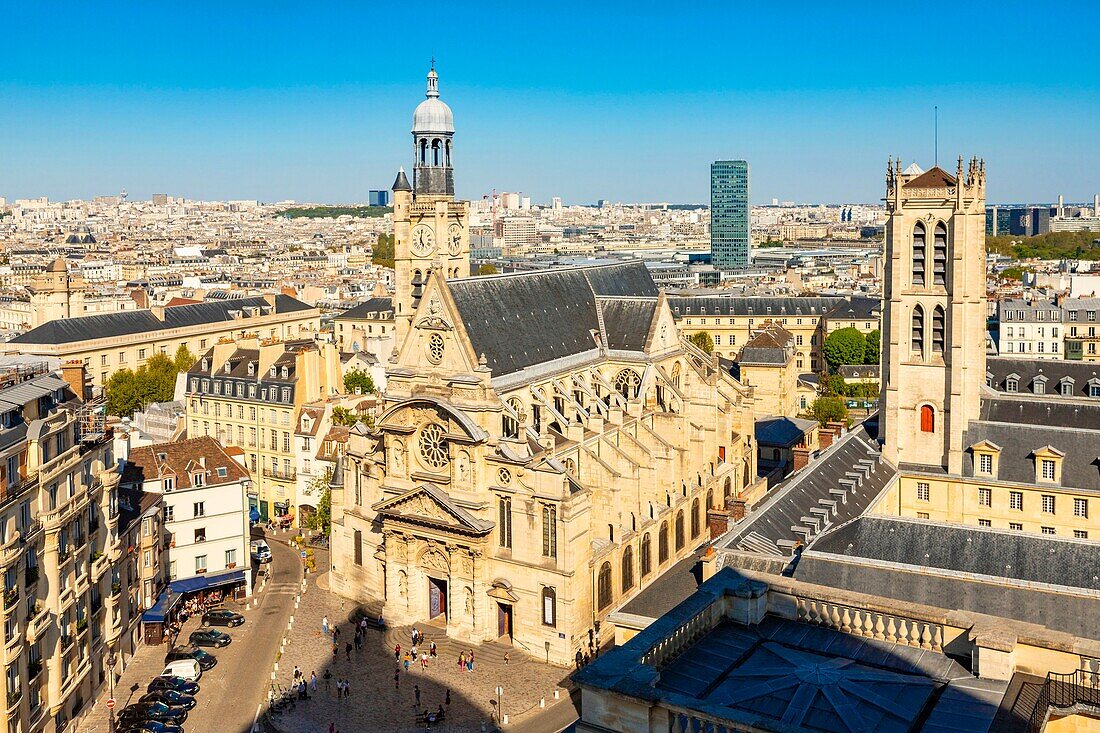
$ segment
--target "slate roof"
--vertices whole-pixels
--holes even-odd
[[[957,182],[955,178],[938,166],[934,167],[904,184],[904,188],[935,188],[954,187]]]
[[[658,292],[644,264],[640,261],[593,267],[584,267],[497,276],[475,277],[448,282],[448,286],[476,354],[485,356],[494,377],[512,373],[542,363],[594,350],[597,346],[593,333],[602,334],[598,298],[608,296],[654,299]],[[626,316],[644,311],[644,306],[610,306],[612,333],[603,333],[604,342],[616,349],[643,343],[650,324],[627,321]]]
[[[608,349],[631,351],[644,351],[648,334],[657,306],[657,300],[653,298],[600,298],[597,303],[602,310]]]
[[[817,421],[781,416],[771,416],[755,420],[755,436],[758,444],[764,446],[790,447],[798,443],[806,433],[812,430],[817,425]]]
[[[829,311],[848,300],[841,296],[809,297],[694,297],[682,296],[670,298],[670,306],[677,317],[685,317],[711,315],[775,317],[792,316],[825,316]]]
[[[852,429],[805,469],[795,473],[786,481],[778,486],[720,541],[722,548],[780,556],[791,556],[798,540],[806,542],[829,527],[840,524],[860,515],[896,475],[896,469],[882,458],[877,442],[867,423],[862,423]]]
[[[702,570],[700,560],[702,553],[697,553],[683,559],[664,572],[653,582],[620,608],[616,612],[651,618],[657,618],[672,610],[685,598],[689,596],[697,590],[702,581]]]
[[[8,412],[14,410],[20,410],[31,401],[47,396],[60,389],[65,389],[67,398],[72,393],[66,381],[51,374],[47,374],[20,382],[0,392],[0,412]]]
[[[1100,364],[1082,361],[1025,359],[1002,356],[987,357],[987,384],[996,391],[1010,393],[1007,383],[1010,376],[1017,380],[1017,393],[1036,394],[1036,378],[1042,376],[1045,380],[1044,395],[1089,398],[1090,381],[1100,386]],[[1071,380],[1072,394],[1062,396],[1061,383],[1066,379]]]
[[[875,320],[881,316],[881,299],[873,298],[854,296],[834,306],[827,314],[830,319]]]
[[[1049,446],[1063,452],[1060,486],[1100,493],[1100,405],[988,399],[982,402],[983,418],[994,418],[970,422],[962,443],[968,447],[983,441],[989,441],[1001,447],[995,479],[1014,483],[1035,484],[1036,471],[1034,451]],[[963,459],[963,476],[975,476],[974,454],[966,450]]]
[[[880,379],[880,365],[876,364],[870,365],[840,365],[837,372],[845,379]]]
[[[182,305],[165,309],[163,322],[149,310],[138,310],[53,320],[12,339],[10,343],[59,345],[97,339],[135,335],[165,330],[233,320],[231,312],[251,307],[268,308],[269,304],[264,297],[234,299],[227,301],[210,301],[189,305]],[[275,313],[285,313],[310,310],[311,306],[293,297],[281,294],[276,296]]]
[[[373,297],[335,316],[333,320],[361,320],[365,319],[384,320],[393,320],[393,297]]]
[[[737,360],[740,364],[756,364],[783,365],[793,358],[793,348],[794,336],[786,329],[776,323],[769,323],[751,337],[742,348]]]
[[[904,519],[866,516],[821,535],[803,553],[794,574],[797,580],[939,607],[949,607],[1025,621],[1086,638],[1100,639],[1100,627],[1094,622],[1100,612],[1100,575],[1100,544],[1083,540],[1057,539],[1042,535]]]

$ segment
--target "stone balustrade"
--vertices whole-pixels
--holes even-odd
[[[798,621],[812,625],[821,626],[854,635],[939,652],[943,652],[944,630],[942,624],[842,604],[803,596],[795,596]]]
[[[715,626],[715,619],[709,605],[676,627],[671,634],[661,640],[643,654],[641,658],[642,663],[653,667],[658,670],[681,653],[690,647]]]
[[[751,733],[758,729],[739,725],[733,722],[701,714],[697,712],[679,708],[675,706],[665,706],[668,711],[668,733]]]

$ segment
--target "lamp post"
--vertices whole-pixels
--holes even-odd
[[[113,648],[109,648],[106,660],[108,676],[109,699],[114,700],[115,684],[115,674],[114,669],[117,659]],[[113,704],[109,709],[109,729],[110,733],[114,733],[116,729],[116,724]]]
[[[497,686],[495,691],[497,695],[497,708],[496,712],[499,725],[503,725],[504,716],[502,710],[502,697],[504,689],[502,686]]]

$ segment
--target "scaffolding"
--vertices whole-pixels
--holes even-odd
[[[107,434],[106,422],[107,408],[107,401],[105,396],[101,396],[80,404],[76,411],[76,421],[75,428],[78,440],[84,443],[94,443],[102,440]]]

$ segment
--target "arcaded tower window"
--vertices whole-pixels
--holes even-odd
[[[912,317],[911,340],[911,350],[916,354],[923,356],[924,348],[924,308],[919,304],[915,306]]]
[[[923,287],[925,284],[926,229],[923,223],[918,222],[914,228],[913,239],[912,285],[918,287]]]
[[[947,231],[944,223],[938,223],[935,229],[934,238],[933,263],[933,284],[936,285],[946,287],[947,242]]]

